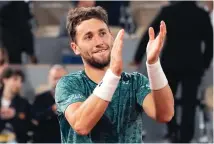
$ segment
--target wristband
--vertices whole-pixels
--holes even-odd
[[[148,76],[150,84],[151,89],[154,90],[158,90],[164,87],[168,84],[168,81],[164,73],[160,63],[160,62],[159,58],[158,61],[156,63],[152,64],[148,64],[148,62],[146,62]]]
[[[108,69],[105,74],[102,80],[97,86],[94,90],[93,93],[96,96],[106,101],[111,101],[111,100],[116,89],[120,79],[120,77],[115,75],[110,69]]]

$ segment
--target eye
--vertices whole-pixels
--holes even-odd
[[[92,39],[92,35],[87,35],[83,38],[86,40],[91,40]]]
[[[100,32],[100,36],[103,36],[107,33],[103,31],[104,32]]]

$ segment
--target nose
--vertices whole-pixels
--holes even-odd
[[[96,38],[95,39],[96,47],[98,47],[103,46],[104,42],[103,43],[103,38],[98,35],[94,37]]]

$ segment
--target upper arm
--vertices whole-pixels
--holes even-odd
[[[77,102],[72,104],[71,104],[66,108],[65,113],[65,117],[71,126],[72,125],[73,125],[75,121],[75,118],[73,114],[74,114],[77,109],[81,106],[82,102]]]
[[[141,106],[147,96],[147,95],[151,93],[151,90],[149,84],[149,80],[143,75],[138,73],[136,77],[136,80],[134,80],[138,83],[136,84],[137,86],[136,93],[137,103]]]
[[[142,104],[142,106],[146,114],[153,119],[156,119],[156,112],[155,108],[154,97],[153,98],[152,93],[149,93],[145,98]]]
[[[155,108],[154,101],[151,91],[149,84],[149,82],[148,78],[141,74],[139,74],[137,78],[137,94],[136,92],[137,99],[137,103],[141,106],[142,106],[143,109],[148,116],[154,119],[155,119]]]
[[[67,113],[66,115],[71,112],[73,112],[75,111],[77,106],[79,102],[82,102],[86,100],[86,98],[83,93],[80,89],[79,90],[77,84],[74,80],[70,81],[64,77],[58,83],[56,87],[55,98],[56,103],[57,107],[57,113],[60,114],[65,114],[65,112]]]

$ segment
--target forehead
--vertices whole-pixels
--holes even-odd
[[[80,36],[85,34],[89,32],[96,32],[100,30],[101,29],[106,29],[107,31],[108,27],[107,26],[103,21],[96,19],[93,18],[93,19],[86,20],[82,22],[81,23],[81,24],[76,27],[76,32],[77,32],[76,34]]]

